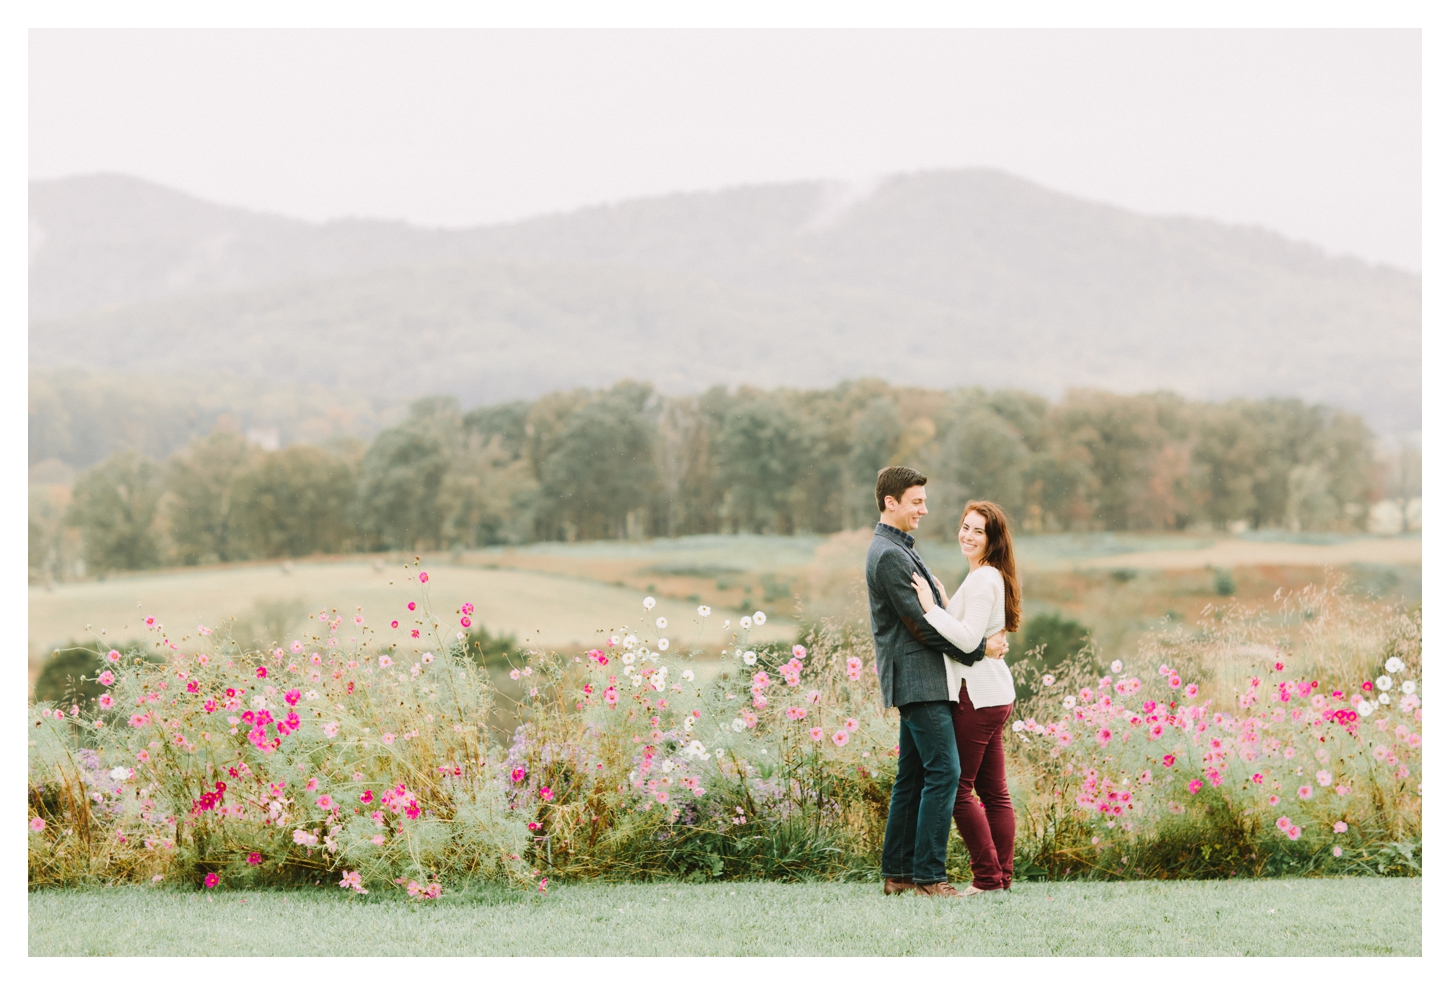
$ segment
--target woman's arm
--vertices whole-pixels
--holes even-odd
[[[925,618],[939,633],[960,648],[973,650],[982,643],[982,639],[991,616],[995,599],[994,568],[980,568],[969,576],[963,586],[965,609],[961,622],[955,619],[939,606],[933,607],[925,612]],[[970,648],[964,645],[970,642]]]

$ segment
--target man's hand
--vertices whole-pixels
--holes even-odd
[[[986,641],[985,648],[985,654],[988,658],[997,659],[1002,659],[1008,651],[1008,645],[1006,633],[1000,630]]]

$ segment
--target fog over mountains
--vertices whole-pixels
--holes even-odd
[[[825,181],[764,185],[630,201],[503,225],[449,231],[362,219],[316,224],[215,205],[134,178],[93,176],[30,183],[30,365],[155,373],[226,372],[267,381],[314,383],[400,398],[446,391],[470,404],[533,396],[561,387],[606,385],[622,378],[649,379],[668,392],[698,392],[713,384],[816,387],[867,376],[932,387],[1020,387],[1053,396],[1074,385],[1130,392],[1169,388],[1194,398],[1294,396],[1353,409],[1384,434],[1420,429],[1420,276],[1326,253],[1265,231],[1200,220],[1144,216],[1052,192],[998,171],[958,170],[901,175],[860,190]]]

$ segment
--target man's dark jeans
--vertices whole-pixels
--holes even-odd
[[[900,705],[900,747],[897,776],[893,788],[883,846],[882,871],[885,878],[908,879],[920,884],[946,881],[945,865],[947,849],[960,772],[958,752],[949,701],[932,701]]]

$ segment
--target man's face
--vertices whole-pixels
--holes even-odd
[[[901,530],[908,532],[917,528],[921,520],[927,513],[925,490],[924,486],[918,485],[910,487],[904,491],[899,501],[890,496],[883,497],[886,508],[882,515],[882,521]]]

